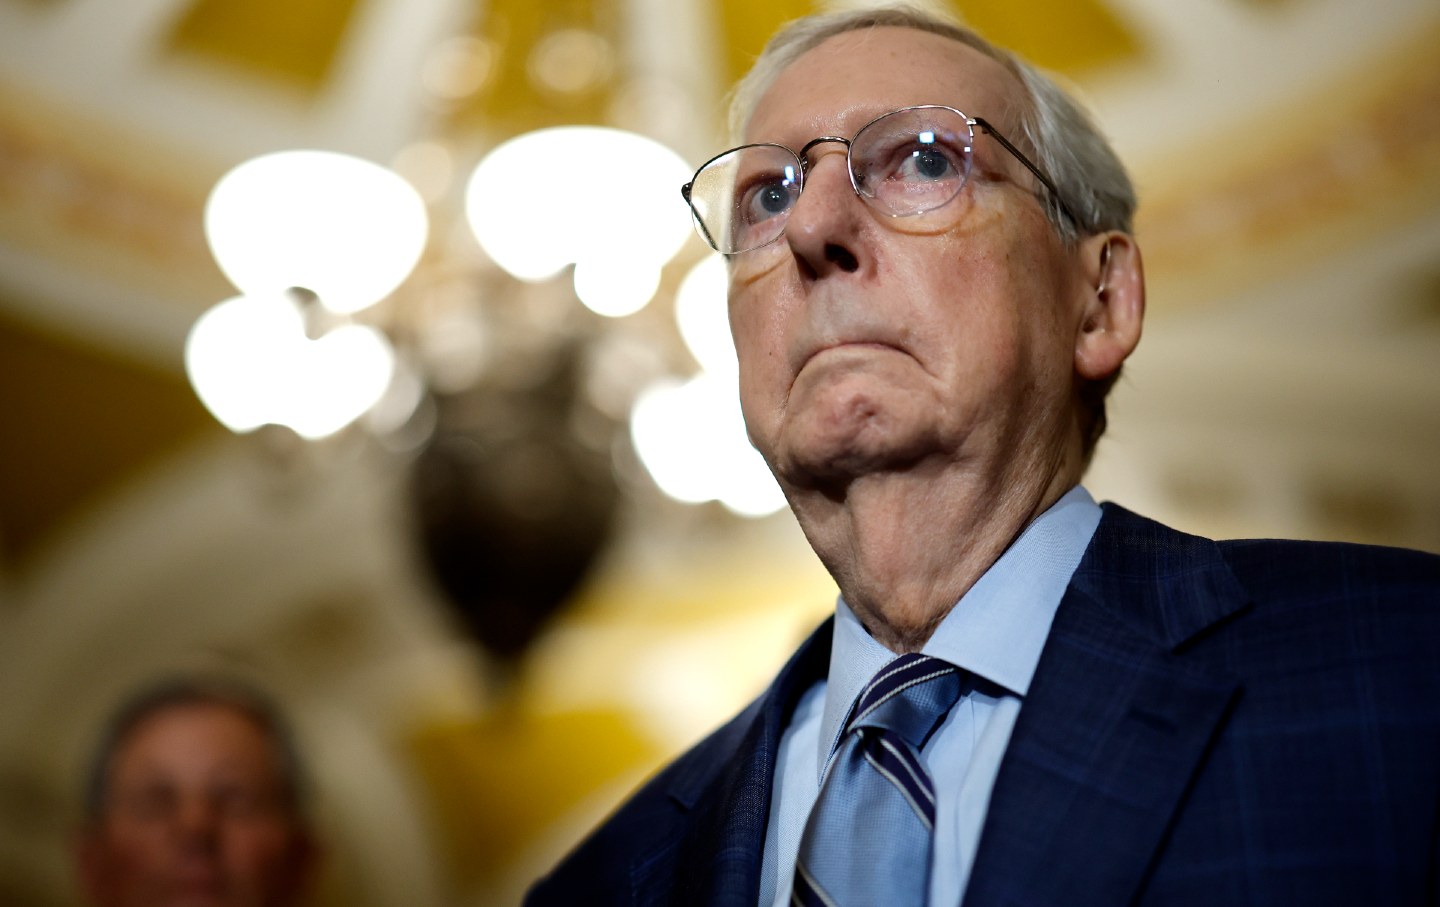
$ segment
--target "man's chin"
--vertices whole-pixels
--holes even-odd
[[[165,907],[232,907],[238,902],[233,894],[220,880],[211,878],[199,879],[193,878],[175,881],[170,887],[170,892],[164,903]]]
[[[927,431],[900,432],[880,430],[880,426],[869,424],[861,431],[843,434],[827,433],[798,438],[781,448],[772,465],[781,481],[799,490],[820,490],[829,493],[840,490],[856,479],[876,474],[904,472],[936,452],[934,435]]]

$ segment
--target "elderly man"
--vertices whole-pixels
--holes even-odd
[[[285,907],[299,903],[315,864],[317,849],[301,809],[299,768],[286,729],[270,703],[250,690],[227,683],[180,681],[148,689],[119,709],[99,747],[88,783],[85,824],[77,840],[77,860],[83,888],[96,907]]]
[[[777,35],[737,93],[735,124],[747,144],[708,161],[684,190],[703,238],[729,258],[731,315],[746,425],[842,595],[833,618],[805,643],[758,702],[654,779],[533,890],[530,903],[964,905],[1435,903],[1440,868],[1440,559],[1412,552],[1295,542],[1213,542],[1174,531],[1109,504],[1099,508],[1078,484],[1104,423],[1104,395],[1139,339],[1145,299],[1140,254],[1129,228],[1135,200],[1123,168],[1082,111],[1043,75],[960,27],[914,12],[889,10],[811,17]]]

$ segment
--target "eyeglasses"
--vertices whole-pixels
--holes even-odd
[[[1078,223],[1051,180],[1019,150],[986,121],[939,104],[901,108],[868,122],[850,139],[825,135],[808,141],[798,152],[776,143],[749,144],[721,153],[703,164],[680,190],[690,208],[698,233],[714,249],[729,256],[758,248],[779,239],[802,190],[810,163],[807,152],[818,144],[837,142],[847,147],[847,164],[853,190],[872,207],[894,218],[919,215],[947,204],[960,193],[972,169],[975,126],[990,136],[1025,166],[1048,189],[1063,214]]]

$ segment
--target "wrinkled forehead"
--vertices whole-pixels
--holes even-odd
[[[784,68],[758,100],[745,131],[746,142],[771,141],[784,144],[801,143],[821,134],[848,136],[875,117],[896,108],[924,104],[942,104],[994,123],[1000,130],[1016,132],[1028,102],[1021,81],[1001,62],[953,38],[909,28],[886,26],[843,32],[810,49]]]

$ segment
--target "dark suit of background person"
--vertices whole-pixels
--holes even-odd
[[[1358,545],[1276,541],[1216,542],[1184,534],[1108,504],[1063,594],[995,778],[963,900],[965,905],[1437,904],[1440,888],[1440,557]],[[1119,188],[1093,206],[1075,186],[1114,177],[1039,158],[1067,199],[1046,208],[1047,189],[989,140],[977,137],[975,174],[948,206],[904,224],[879,216],[848,185],[841,141],[811,151],[804,192],[786,211],[782,237],[731,257],[730,303],[747,425],[812,543],[867,632],[893,651],[919,651],[935,625],[1035,518],[1077,483],[1103,420],[1093,404],[1138,341],[1144,296],[1138,249],[1127,231],[1134,198],[1120,169]],[[654,778],[532,890],[528,904],[757,904],[780,745],[802,696],[832,668],[829,621],[791,659],[770,689],[739,716]],[[937,103],[980,115],[1006,136],[1031,135],[1018,121],[1034,103],[1016,67],[965,37],[880,17],[879,28],[830,32],[738,94],[746,139],[801,147],[816,136],[850,136],[885,110]],[[1079,208],[1077,237],[1059,237],[1055,207]]]

